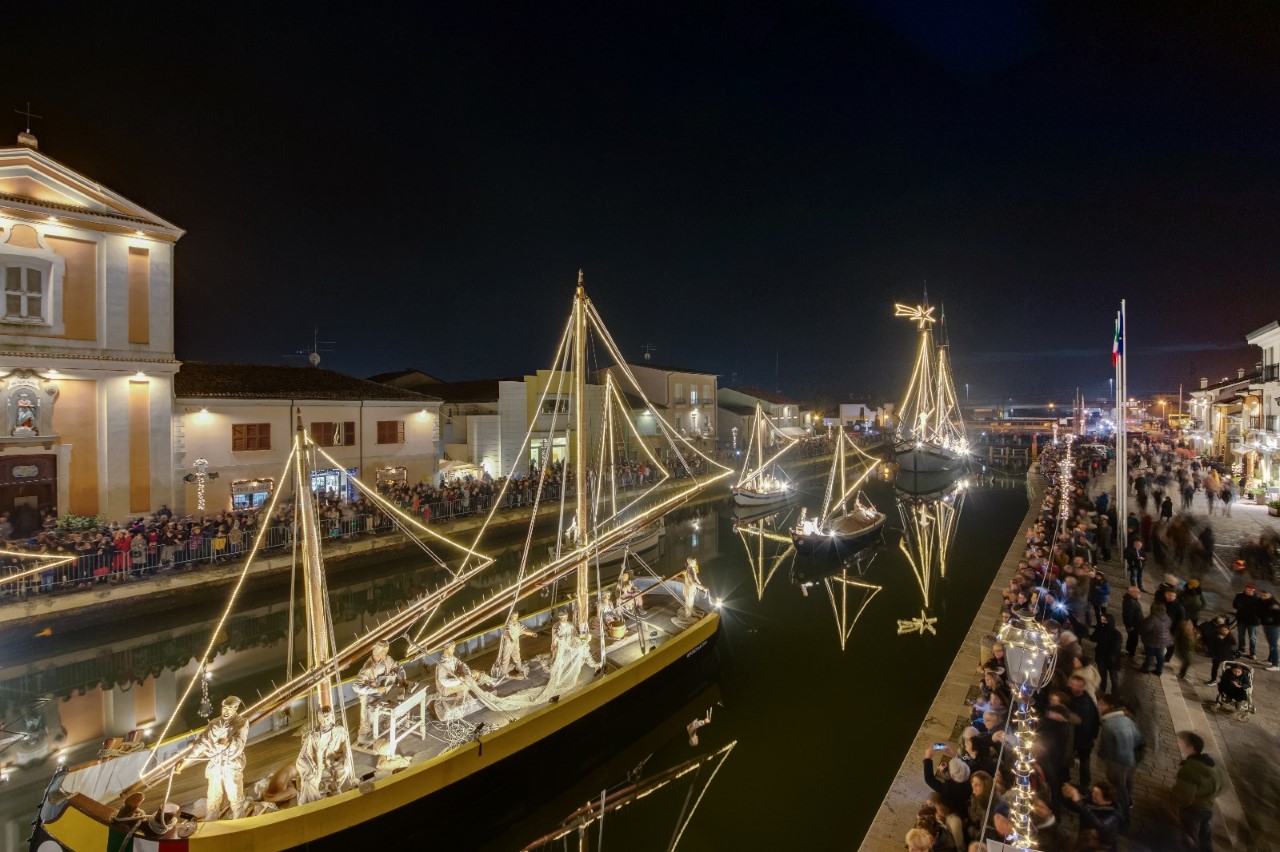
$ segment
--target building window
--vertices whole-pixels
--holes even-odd
[[[45,289],[47,278],[43,270],[34,266],[10,264],[5,266],[4,272],[5,294],[5,322],[23,322],[44,323],[47,300]]]
[[[310,429],[311,439],[318,446],[324,447],[339,446],[350,446],[355,444],[355,421],[346,421],[344,422],[312,422]]]
[[[675,424],[676,429],[681,429],[682,423],[681,414],[677,413],[675,416],[675,421],[674,426]]]
[[[397,444],[404,443],[404,420],[390,420],[388,421],[377,421],[377,444]]]
[[[271,450],[271,424],[267,423],[257,424],[232,424],[232,450],[236,452]]]
[[[570,399],[567,397],[559,398],[547,398],[542,401],[541,413],[545,415],[558,414],[567,414],[570,409]]]
[[[690,405],[696,406],[698,403],[698,391],[697,386],[691,384],[690,389]]]

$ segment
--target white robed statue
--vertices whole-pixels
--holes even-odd
[[[299,788],[298,803],[303,804],[341,793],[349,785],[354,771],[348,731],[344,726],[335,724],[334,708],[325,706],[319,710],[315,724],[304,738],[302,747],[295,763]]]
[[[695,620],[701,616],[696,609],[695,604],[698,593],[708,591],[706,586],[701,583],[699,572],[699,567],[696,558],[690,557],[686,561],[686,566],[682,576],[683,592],[683,617],[690,620]]]

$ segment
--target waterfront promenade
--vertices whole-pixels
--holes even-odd
[[[1280,672],[1266,672],[1267,641],[1259,630],[1258,662],[1253,664],[1256,713],[1246,720],[1210,710],[1218,689],[1206,684],[1211,660],[1198,650],[1185,681],[1176,679],[1177,660],[1165,666],[1163,675],[1141,674],[1135,660],[1125,660],[1118,690],[1148,741],[1148,750],[1135,774],[1132,820],[1128,834],[1120,838],[1118,849],[1151,852],[1184,848],[1169,794],[1181,760],[1174,734],[1192,729],[1206,740],[1206,751],[1222,766],[1227,782],[1215,806],[1214,841],[1215,849],[1264,850],[1280,848],[1280,823],[1273,804],[1280,799]],[[860,848],[871,850],[898,850],[929,790],[923,781],[922,755],[931,742],[947,742],[957,749],[977,666],[1000,622],[1001,593],[1025,547],[1022,535],[1040,510],[1041,479],[1027,517],[987,595]],[[1144,579],[1148,593],[1142,596],[1143,612],[1148,611],[1155,588],[1170,574],[1182,584],[1193,575],[1201,581],[1207,603],[1199,621],[1232,614],[1232,600],[1248,582],[1277,592],[1277,584],[1231,570],[1239,545],[1270,529],[1280,531],[1280,519],[1269,515],[1266,507],[1247,502],[1234,503],[1231,517],[1209,515],[1201,493],[1185,514],[1193,524],[1211,523],[1217,538],[1216,552],[1207,569],[1197,572],[1189,560],[1181,565],[1160,565],[1150,558]],[[1128,584],[1118,547],[1110,560],[1097,563],[1113,585],[1109,609],[1119,623],[1120,603]],[[1091,498],[1105,490],[1115,498],[1114,470],[1090,483]],[[1075,819],[1064,813],[1063,825],[1074,835]],[[1092,657],[1092,642],[1085,642],[1086,652]]]
[[[1266,672],[1266,641],[1259,629],[1258,663],[1248,659],[1254,670],[1256,714],[1246,721],[1205,708],[1217,696],[1217,687],[1206,685],[1211,662],[1202,652],[1196,654],[1186,680],[1176,680],[1177,663],[1165,665],[1163,677],[1141,674],[1133,661],[1126,661],[1120,693],[1135,706],[1140,724],[1150,743],[1147,756],[1135,775],[1133,826],[1123,850],[1176,850],[1178,838],[1171,828],[1176,822],[1167,802],[1180,759],[1174,735],[1179,730],[1193,730],[1205,738],[1207,752],[1221,764],[1229,781],[1215,806],[1214,841],[1215,849],[1266,850],[1280,848],[1280,823],[1274,805],[1280,798],[1280,672]],[[1280,518],[1270,516],[1266,507],[1243,501],[1233,504],[1231,517],[1222,516],[1221,508],[1210,518],[1202,492],[1197,494],[1191,509],[1184,513],[1193,524],[1211,523],[1217,538],[1216,554],[1205,572],[1193,572],[1191,564],[1162,566],[1149,559],[1143,583],[1150,592],[1170,573],[1183,582],[1194,576],[1200,579],[1207,603],[1201,621],[1232,612],[1232,600],[1250,581],[1262,589],[1278,590],[1276,584],[1231,570],[1239,545],[1269,529],[1280,531]],[[1112,584],[1112,611],[1119,613],[1118,600],[1128,585],[1118,549],[1111,560],[1098,562]],[[1093,484],[1093,496],[1105,489],[1114,495],[1114,471]],[[1150,606],[1151,594],[1141,596],[1145,612]]]
[[[969,724],[965,702],[978,680],[976,670],[988,655],[991,643],[1001,623],[1002,593],[1007,586],[1026,550],[1025,532],[1040,515],[1043,496],[1049,480],[1034,470],[1028,474],[1028,510],[1004,558],[992,578],[991,585],[983,600],[962,644],[908,750],[860,847],[867,850],[900,850],[907,831],[915,825],[917,814],[930,791],[923,779],[922,756],[931,743],[947,742],[959,752],[961,731]]]

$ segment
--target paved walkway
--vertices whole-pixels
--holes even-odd
[[[1220,849],[1265,850],[1280,848],[1280,824],[1274,804],[1280,801],[1280,675],[1256,665],[1254,697],[1258,712],[1246,721],[1205,709],[1216,698],[1216,687],[1204,685],[1210,666],[1209,658],[1198,654],[1185,681],[1176,680],[1176,665],[1167,665],[1162,678],[1140,674],[1135,666],[1125,666],[1120,691],[1137,709],[1138,720],[1151,742],[1146,759],[1136,774],[1133,823],[1127,848],[1135,850],[1179,849],[1166,801],[1180,761],[1174,734],[1179,730],[1192,729],[1206,738],[1206,751],[1221,762],[1231,782],[1218,801],[1215,816],[1215,847]],[[1272,584],[1236,575],[1230,569],[1238,546],[1269,528],[1280,531],[1280,518],[1271,517],[1266,507],[1245,503],[1233,504],[1231,518],[1218,511],[1210,518],[1202,495],[1198,495],[1186,516],[1195,524],[1211,523],[1219,546],[1211,567],[1199,575],[1207,602],[1201,621],[1220,613],[1230,614],[1233,597],[1249,582],[1275,590]],[[1119,613],[1119,599],[1128,585],[1118,551],[1111,561],[1100,564],[1113,584],[1111,611]],[[1147,588],[1153,589],[1167,572],[1184,580],[1192,576],[1191,565],[1159,565],[1150,559],[1146,573]],[[1095,483],[1094,494],[1105,488],[1114,496],[1114,472]],[[1267,643],[1259,630],[1260,656],[1265,661]],[[1144,610],[1150,605],[1150,595],[1143,595]]]
[[[917,813],[930,791],[924,781],[921,757],[930,743],[947,742],[959,752],[961,731],[968,723],[966,700],[979,680],[976,673],[1001,623],[1002,595],[1026,550],[1025,534],[1039,516],[1047,479],[1035,472],[1028,475],[1029,508],[1000,566],[967,634],[891,784],[879,809],[859,848],[866,850],[901,850],[906,832],[915,825]]]
[[[1186,681],[1176,680],[1176,665],[1167,665],[1163,677],[1139,674],[1136,666],[1125,665],[1118,691],[1133,708],[1150,746],[1135,776],[1134,807],[1129,835],[1121,840],[1120,850],[1159,852],[1183,848],[1168,795],[1181,760],[1175,737],[1176,731],[1192,729],[1206,738],[1206,751],[1222,763],[1230,783],[1216,804],[1215,849],[1271,850],[1280,848],[1280,823],[1274,803],[1280,802],[1280,674],[1256,667],[1254,696],[1258,712],[1246,721],[1205,709],[1216,698],[1216,687],[1204,685],[1211,662],[1202,654],[1194,660]],[[1024,551],[1023,534],[1038,514],[1044,479],[1034,474],[1030,509],[926,717],[909,749],[860,848],[870,850],[901,850],[904,836],[929,791],[922,779],[920,756],[929,743],[944,740],[956,746],[970,687],[975,684],[979,656],[1000,623],[1001,594]],[[1219,544],[1213,566],[1200,576],[1208,605],[1200,620],[1231,611],[1232,598],[1251,578],[1234,575],[1230,569],[1238,545],[1271,527],[1280,532],[1280,518],[1270,517],[1266,507],[1236,503],[1229,518],[1219,512],[1209,519],[1202,496],[1187,514],[1195,523],[1211,522]],[[1113,583],[1111,610],[1119,621],[1120,599],[1128,585],[1118,550],[1110,562],[1099,563]],[[1187,580],[1191,566],[1160,566],[1151,561],[1147,565],[1148,588],[1153,588],[1167,572]],[[1105,488],[1114,496],[1114,473],[1099,478],[1090,488],[1093,496]],[[1261,657],[1266,659],[1265,641],[1260,631]],[[1143,596],[1144,610],[1150,605],[1150,595]],[[1075,821],[1068,816],[1064,821],[1073,830]]]

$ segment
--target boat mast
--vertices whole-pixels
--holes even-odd
[[[305,633],[308,669],[314,671],[330,664],[334,652],[331,617],[328,608],[327,592],[320,556],[320,539],[310,479],[312,451],[299,412],[295,436],[297,459],[295,466],[295,533],[301,537],[305,609]],[[332,676],[326,676],[315,685],[317,708],[332,707]]]
[[[755,438],[756,439],[757,461],[756,467],[759,475],[763,475],[764,457],[763,453],[764,421],[762,403],[757,401],[755,416],[756,433]]]
[[[574,307],[574,456],[576,499],[576,512],[580,549],[582,557],[577,570],[576,596],[578,628],[581,635],[587,633],[589,628],[588,602],[589,590],[589,579],[587,550],[588,520],[588,504],[586,466],[585,425],[586,353],[586,300],[583,282],[583,271],[579,269]]]

